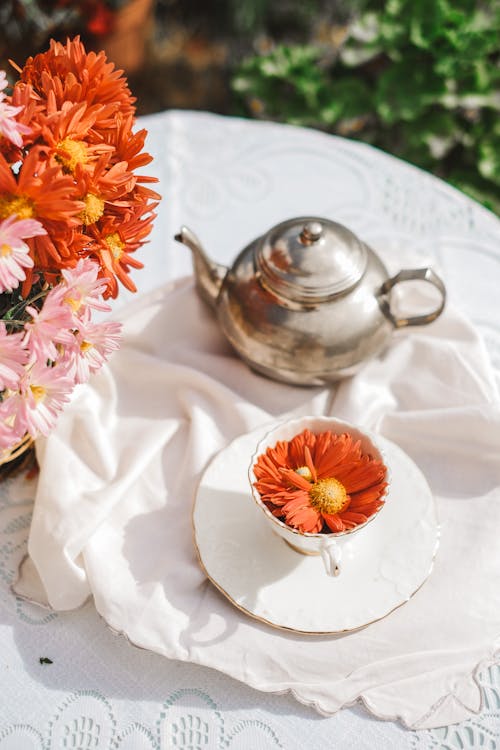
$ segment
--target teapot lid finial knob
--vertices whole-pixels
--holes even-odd
[[[308,221],[304,226],[300,235],[300,239],[302,243],[307,245],[313,243],[317,241],[321,238],[323,231],[323,227],[320,221]]]

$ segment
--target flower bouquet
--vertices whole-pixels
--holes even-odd
[[[131,291],[137,290],[128,272],[143,265],[134,255],[151,230],[159,195],[147,186],[156,179],[136,174],[137,169],[149,163],[152,157],[143,151],[146,131],[134,132],[135,101],[121,72],[108,62],[104,53],[86,52],[78,37],[63,44],[51,41],[49,50],[27,60],[8,96],[5,91],[8,85],[5,72],[0,71],[0,463],[13,459],[39,434],[47,435],[76,385],[85,382],[119,345],[120,323],[92,321],[93,312],[110,310],[106,300],[117,296],[120,283]]]

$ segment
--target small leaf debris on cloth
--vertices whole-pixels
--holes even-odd
[[[40,664],[52,664],[53,662],[50,658],[46,657],[40,657],[39,660]]]

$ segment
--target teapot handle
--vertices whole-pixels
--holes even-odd
[[[446,290],[443,282],[437,274],[430,268],[421,268],[419,269],[406,269],[401,271],[394,276],[386,280],[380,289],[379,295],[380,299],[379,301],[382,311],[397,329],[408,326],[414,326],[425,325],[432,322],[440,315],[444,308],[446,299]],[[441,300],[439,305],[434,311],[421,315],[410,317],[396,317],[392,312],[390,306],[390,301],[386,296],[395,285],[401,282],[411,280],[420,280],[428,282],[437,288],[441,294]]]

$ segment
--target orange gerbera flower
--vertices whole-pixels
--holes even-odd
[[[367,521],[384,503],[382,497],[387,486],[386,478],[387,470],[383,462],[362,452],[360,441],[354,442],[349,433],[335,434],[329,431],[315,434],[306,429],[290,441],[281,441],[259,456],[254,466],[254,472],[257,479],[255,485],[263,501],[273,514],[290,526],[306,533],[333,532],[343,532]]]

